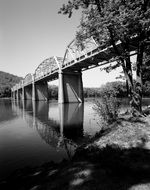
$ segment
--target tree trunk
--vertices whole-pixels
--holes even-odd
[[[130,55],[128,55],[125,61],[126,62],[126,66],[127,78],[128,85],[130,96],[132,97],[133,92],[134,90],[133,81],[132,70],[130,58]]]
[[[131,101],[132,99],[134,88],[133,82],[132,71],[130,59],[130,57],[128,57],[125,61],[124,59],[122,66],[126,80],[127,89],[128,95],[130,97]]]
[[[125,57],[123,57],[122,58],[121,53],[117,47],[114,40],[114,36],[113,31],[111,27],[108,28],[110,35],[111,43],[117,56],[121,57],[118,59],[121,61],[123,69],[125,76],[129,89],[128,89],[130,93],[130,105],[132,109],[132,113],[134,116],[134,113],[139,112],[141,113],[142,111],[142,67],[143,57],[144,47],[141,42],[139,45],[137,53],[137,62],[136,79],[136,87],[134,88],[133,80],[131,63],[130,58],[130,53],[129,49],[128,40],[126,42],[122,42],[122,46],[125,54]]]
[[[133,81],[132,70],[131,66],[130,57],[127,57],[124,62],[126,63],[122,64],[124,73],[126,80],[126,81],[128,85],[129,96],[130,100],[131,112],[133,115],[133,116],[137,115],[137,112],[140,112],[140,114],[142,110],[141,109],[142,93],[141,88],[142,90],[142,85],[138,85],[140,84],[139,83],[141,84],[142,80],[141,79],[141,60],[139,65],[138,63],[137,75],[138,73],[137,80],[138,82],[136,84],[136,89],[134,86]],[[141,87],[140,90],[138,90],[139,88],[139,86]]]
[[[136,105],[135,106],[136,110],[140,112],[141,114],[142,110],[142,85],[143,87],[142,82],[142,67],[143,59],[144,47],[142,43],[140,43],[139,46],[137,54],[137,59],[136,74],[136,80],[135,95],[135,101]]]

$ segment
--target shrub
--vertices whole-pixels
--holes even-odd
[[[119,109],[120,105],[120,103],[117,98],[116,96],[116,92],[113,88],[109,87],[107,89],[106,87],[102,93],[102,96],[100,100],[97,100],[95,101],[93,109],[95,110],[96,114],[98,114],[99,115],[101,124],[105,124],[107,125],[112,123],[117,120],[118,116]]]

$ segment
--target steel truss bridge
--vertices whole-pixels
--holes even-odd
[[[98,42],[92,37],[87,39],[83,42],[83,47],[79,46],[75,38],[69,45],[68,45],[65,52],[64,57],[53,56],[49,58],[44,60],[35,70],[33,74],[30,73],[26,75],[24,79],[17,84],[11,89],[12,93],[12,97],[15,99],[20,99],[45,100],[49,100],[48,93],[48,89],[47,82],[57,79],[59,79],[59,85],[58,90],[59,88],[58,99],[59,103],[72,102],[83,102],[83,90],[82,75],[82,71],[107,64],[114,60],[115,55],[112,50],[114,49],[111,46],[106,48],[100,46]],[[135,49],[135,40],[130,47],[132,53]],[[118,48],[121,48],[121,43],[117,43]]]

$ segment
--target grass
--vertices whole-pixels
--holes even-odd
[[[123,116],[123,115],[118,118],[117,122],[113,123],[109,128],[110,128],[110,130],[108,134],[104,135],[94,143],[100,148],[106,147],[105,146],[109,145],[111,146],[116,145],[122,149],[123,148],[142,147],[147,146],[147,145],[150,140],[150,118],[148,115],[145,119],[145,117],[137,118],[132,117],[129,115],[127,115]]]

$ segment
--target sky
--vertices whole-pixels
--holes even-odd
[[[52,56],[59,56],[63,57],[67,46],[75,37],[76,32],[80,22],[81,15],[79,11],[74,12],[73,16],[69,19],[67,15],[58,14],[59,8],[68,0],[0,0],[0,71],[7,72],[18,76],[25,77],[29,73],[33,73],[40,63],[46,59]],[[114,81],[116,76],[119,74],[115,71],[108,74],[104,71],[100,71],[100,67],[83,72],[83,83],[84,87],[98,87],[107,82]],[[58,84],[58,79],[55,83],[53,84]]]

